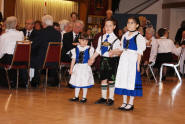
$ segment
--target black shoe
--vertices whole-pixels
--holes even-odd
[[[131,108],[126,108],[126,106],[124,110],[127,111],[133,111],[134,109],[134,105],[132,105],[128,104],[127,103],[127,107],[129,105],[130,107]]]
[[[101,98],[94,103],[96,104],[105,104],[107,101],[107,99]]]
[[[117,109],[121,110],[125,110],[125,107],[128,105],[125,103]]]
[[[70,99],[69,100],[69,101],[76,102],[80,101],[79,100],[79,98],[75,97]]]
[[[86,103],[88,101],[86,100],[88,99],[84,98],[79,101],[82,103]]]
[[[106,103],[107,106],[112,106],[114,104],[114,100],[110,99],[108,99],[108,101]]]

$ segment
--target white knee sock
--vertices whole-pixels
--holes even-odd
[[[132,105],[134,104],[134,96],[130,96],[129,104]]]
[[[101,85],[102,98],[107,99],[107,85]]]
[[[75,97],[78,98],[79,96],[80,88],[75,88]]]
[[[125,95],[123,95],[123,104],[127,104],[127,96]]]
[[[132,107],[134,100],[134,96],[130,96],[129,105],[128,105],[124,108],[129,109]]]
[[[88,89],[87,88],[83,88],[83,98],[86,98]]]
[[[109,83],[109,99],[115,100],[114,99],[114,95],[115,87],[115,83]]]

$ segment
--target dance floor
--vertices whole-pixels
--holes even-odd
[[[74,103],[67,100],[72,97],[73,97],[74,91],[71,89],[65,87],[57,88],[53,87],[49,87],[46,89],[38,88],[40,89],[23,89],[13,90],[11,93],[8,89],[2,88],[0,90],[0,124],[166,124],[185,124],[185,81],[183,78],[183,83],[178,83],[177,78],[175,77],[169,77],[166,81],[160,84],[157,84],[153,82],[150,82],[146,79],[144,79],[143,84],[143,92],[144,96],[140,98],[135,98],[135,107],[134,111],[127,112],[116,109],[122,104],[122,96],[115,95],[115,103],[113,106],[99,105],[93,104],[100,96],[100,85],[98,84],[94,87],[88,91],[88,99],[87,103],[83,104],[79,103]]]

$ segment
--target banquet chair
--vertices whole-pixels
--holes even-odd
[[[17,41],[16,43],[15,52],[14,50],[13,58],[11,64],[0,64],[0,66],[4,68],[6,72],[6,77],[8,82],[8,86],[10,90],[11,89],[10,80],[8,74],[8,70],[12,69],[16,69],[17,71],[17,75],[16,88],[18,88],[19,78],[19,69],[27,69],[28,75],[28,81],[26,87],[28,88],[30,85],[29,73],[30,65],[30,60],[31,46],[31,42],[27,41]]]
[[[44,59],[43,69],[45,69],[46,70],[45,83],[44,87],[46,88],[47,87],[48,77],[48,69],[56,69],[56,67],[59,71],[60,67],[61,53],[62,46],[61,42],[49,42],[46,54],[45,61]],[[60,87],[60,77],[58,72],[58,74],[59,82],[58,87]]]

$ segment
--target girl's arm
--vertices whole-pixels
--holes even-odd
[[[75,64],[76,59],[73,58],[71,62],[69,73],[70,74],[72,74],[73,68]]]
[[[141,54],[138,54],[137,65],[137,70],[139,73],[140,69],[140,65],[141,59]]]

